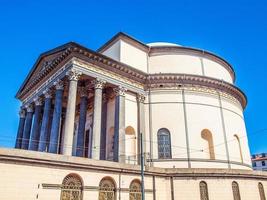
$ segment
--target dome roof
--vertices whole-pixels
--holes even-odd
[[[164,46],[181,46],[181,45],[173,43],[163,42],[154,42],[152,43],[148,43],[147,45],[151,47]]]

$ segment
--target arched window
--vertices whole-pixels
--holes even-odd
[[[207,143],[207,148],[209,151],[209,158],[213,160],[215,159],[215,157],[214,146],[212,133],[207,129],[204,129],[203,131],[202,129],[201,136]]]
[[[200,189],[200,200],[209,200],[208,190],[207,183],[203,181],[201,181],[199,185]]]
[[[130,185],[130,186],[129,190],[130,188],[129,199],[132,200],[141,200],[141,182],[138,180],[133,180]]]
[[[261,182],[259,182],[258,185],[259,192],[260,198],[260,200],[266,200],[264,189],[264,188]]]
[[[166,159],[171,158],[171,141],[170,134],[169,130],[165,128],[162,128],[158,130],[158,155],[159,159]]]
[[[126,157],[126,161],[127,159],[129,164],[130,163],[135,164],[136,160],[136,154],[137,156],[136,147],[136,133],[133,127],[131,126],[127,126],[125,130],[125,143]]]
[[[116,187],[114,181],[110,177],[106,177],[102,179],[99,185],[99,200],[115,200],[116,198]]]
[[[241,146],[239,137],[237,137],[239,136],[235,134],[234,137],[236,141],[238,148],[238,149],[240,156],[240,160],[242,164],[243,162],[243,158]]]
[[[82,190],[83,186],[81,178],[78,175],[74,174],[69,174],[69,175],[65,177],[62,183],[61,192],[61,200],[82,200]]]
[[[241,200],[240,194],[239,187],[237,182],[233,181],[232,184],[232,188],[234,200]]]

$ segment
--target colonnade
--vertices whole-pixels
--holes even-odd
[[[58,80],[54,82],[54,86],[50,88],[46,88],[41,96],[34,98],[33,102],[23,106],[20,111],[20,117],[15,148],[22,149],[54,153],[56,154],[61,153],[65,155],[72,155],[75,116],[76,110],[76,95],[80,93],[79,115],[76,156],[84,157],[85,147],[85,127],[86,123],[87,109],[89,102],[89,88],[85,86],[78,88],[78,82],[82,74],[78,71],[72,69],[67,73],[68,81],[68,92],[66,105],[64,99],[64,89],[65,85],[63,80]],[[107,82],[97,78],[91,82],[94,90],[93,117],[91,143],[87,148],[92,148],[88,157],[95,159],[106,160],[106,132],[107,102],[105,93],[102,92]],[[121,86],[116,86],[112,89],[115,94],[114,137],[114,156],[113,160],[117,162],[125,162],[125,95],[126,89]],[[144,130],[144,105],[144,95],[137,95],[139,133]]]

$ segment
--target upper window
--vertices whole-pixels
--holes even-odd
[[[243,164],[243,158],[241,146],[240,140],[238,135],[235,134],[234,137],[236,141],[238,150],[240,155],[240,160]]]
[[[265,161],[262,161],[262,166],[265,166]]]
[[[166,159],[171,158],[171,143],[170,134],[169,130],[165,128],[162,128],[158,130],[158,155],[159,159]]]
[[[260,200],[266,200],[264,189],[262,183],[259,182],[258,185],[259,192],[260,196]]]
[[[209,200],[208,190],[207,183],[203,181],[201,181],[199,185],[200,189],[200,199],[203,200]]]
[[[232,188],[234,200],[241,200],[239,189],[238,183],[234,181],[232,183]]]
[[[216,159],[215,158],[214,146],[212,133],[207,129],[204,129],[203,131],[202,129],[201,136],[207,143],[207,148],[205,148],[209,150],[209,158],[212,160]]]
[[[82,182],[79,176],[75,174],[70,174],[64,178],[62,185],[61,196],[61,200],[82,200]]]

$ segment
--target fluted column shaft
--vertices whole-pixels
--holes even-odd
[[[81,74],[80,72],[74,70],[70,70],[68,73],[69,80],[69,84],[68,99],[66,111],[65,126],[64,132],[63,147],[63,154],[66,155],[72,155],[73,138],[74,128],[75,110],[76,104],[77,86],[78,80]]]
[[[106,94],[103,94],[102,99],[102,113],[101,120],[102,118],[101,123],[101,136],[100,141],[101,139],[100,146],[100,160],[105,160],[106,158],[106,131],[107,115],[107,98]]]
[[[25,123],[24,129],[23,133],[22,144],[21,148],[24,149],[28,149],[29,145],[30,134],[31,132],[32,123],[33,113],[33,109],[32,105],[28,105],[27,107],[27,111]]]
[[[92,141],[91,157],[94,159],[100,159],[100,147],[101,129],[101,122],[102,104],[102,92],[105,82],[97,79],[93,82],[95,87],[94,103],[93,122]]]
[[[44,109],[42,120],[40,135],[38,150],[39,151],[46,151],[47,146],[48,144],[49,126],[50,116],[51,108],[51,104],[52,98],[51,91],[48,90],[44,92],[45,96]]]
[[[34,100],[35,106],[34,116],[34,120],[32,129],[30,145],[29,146],[29,150],[34,150],[34,151],[38,150],[39,139],[40,135],[40,128],[41,116],[42,106],[42,102],[40,98],[38,98]]]
[[[126,89],[122,87],[117,87],[119,88],[114,88],[115,94],[116,92],[115,107],[115,116],[114,135],[114,161],[124,163],[125,161],[125,93]]]
[[[54,107],[52,123],[51,130],[50,138],[49,147],[48,151],[51,153],[57,153],[58,151],[59,135],[61,119],[62,110],[62,106],[63,90],[64,89],[62,81],[58,81],[55,83],[56,87],[55,102]]]
[[[143,150],[144,150],[143,154],[146,150],[146,144],[145,139],[146,141],[145,124],[145,115],[144,106],[145,96],[142,94],[138,94],[137,96],[138,114],[138,164],[140,164],[140,162],[141,156],[140,156],[142,152],[141,153],[141,148],[140,133],[142,133],[143,138],[142,144],[143,142]]]
[[[25,121],[26,113],[24,109],[21,109],[19,114],[20,116],[19,124],[17,134],[15,148],[16,148],[20,149],[22,144],[23,133]]]
[[[86,88],[82,87],[80,93],[80,114],[79,119],[78,134],[77,143],[76,156],[82,157],[84,156],[84,152],[85,136],[85,130],[86,118],[88,102],[88,96]]]

